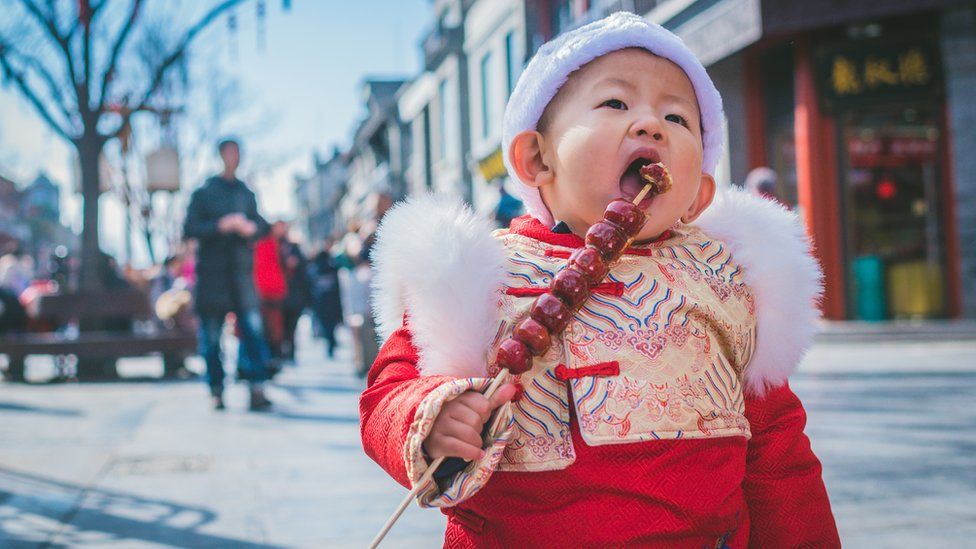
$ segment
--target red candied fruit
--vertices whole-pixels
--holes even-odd
[[[626,235],[633,237],[637,235],[646,222],[646,215],[639,207],[631,202],[624,199],[615,199],[608,204],[604,214],[605,219],[620,227]]]
[[[515,327],[513,334],[514,339],[523,343],[533,355],[539,356],[545,353],[549,348],[551,344],[551,337],[547,328],[536,320],[532,318],[526,318]]]
[[[651,195],[657,195],[662,194],[669,191],[672,185],[671,177],[665,166],[662,163],[658,162],[653,164],[643,166],[639,172],[643,180],[652,184]]]
[[[551,284],[551,290],[552,294],[561,299],[569,308],[576,308],[586,299],[589,293],[589,286],[585,277],[581,272],[571,268],[568,268],[563,270],[555,276]]]
[[[569,266],[583,274],[590,284],[597,284],[601,282],[608,272],[608,268],[599,251],[592,247],[582,247],[573,252],[569,259]]]
[[[628,237],[617,227],[612,224],[605,221],[600,221],[590,227],[585,236],[585,240],[586,244],[592,246],[598,250],[606,260],[611,261],[617,258],[621,254],[627,243]]]
[[[548,293],[539,296],[533,304],[530,311],[530,316],[542,324],[549,329],[550,334],[560,334],[572,318],[572,313],[561,300]]]
[[[511,338],[506,338],[499,346],[497,353],[497,363],[500,368],[506,369],[512,374],[517,375],[526,372],[532,368],[532,357],[526,345],[521,342]]]

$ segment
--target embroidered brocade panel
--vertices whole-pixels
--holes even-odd
[[[614,265],[606,280],[623,286],[622,294],[594,292],[545,355],[536,358],[533,369],[520,377],[524,396],[513,405],[514,434],[497,469],[512,471],[556,470],[567,466],[575,460],[569,428],[569,406],[572,399],[583,440],[590,445],[614,444],[659,439],[702,438],[750,435],[744,411],[741,377],[753,350],[756,335],[755,306],[752,293],[742,280],[742,268],[734,262],[726,246],[691,226],[680,226],[664,241],[634,248]],[[526,288],[547,288],[555,274],[565,267],[571,250],[500,230],[497,235],[509,250],[506,285],[519,295],[503,294],[500,299],[501,320],[490,352],[491,364],[498,344],[511,334],[514,323],[526,316],[534,298],[524,296]],[[613,363],[620,368],[617,375],[565,376],[567,371]]]

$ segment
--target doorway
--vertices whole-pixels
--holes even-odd
[[[942,208],[946,207],[940,191],[942,130],[936,104],[869,108],[842,112],[838,118],[840,170],[844,208],[849,317],[864,320],[915,319],[938,318],[947,316],[945,252]]]

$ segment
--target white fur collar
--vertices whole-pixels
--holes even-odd
[[[375,268],[372,298],[378,333],[383,341],[402,324],[404,312],[408,314],[408,323],[420,357],[418,367],[423,375],[455,375],[461,377],[485,376],[486,354],[497,324],[498,291],[502,288],[505,277],[504,267],[506,254],[503,244],[493,237],[491,224],[454,199],[429,195],[409,199],[397,205],[386,214],[378,230],[372,257]]]
[[[497,302],[504,280],[505,251],[502,244],[490,234],[492,225],[455,200],[430,196],[412,198],[390,210],[381,224],[374,253],[373,306],[381,339],[385,339],[402,324],[404,310],[409,313],[409,325],[421,358],[417,366],[423,375],[447,374],[464,377],[486,375],[486,355],[498,321]],[[822,272],[809,252],[810,244],[796,215],[778,205],[734,188],[718,194],[715,201],[695,224],[730,247],[734,259],[744,267],[744,279],[755,293],[758,328],[756,349],[745,374],[746,391],[760,396],[769,388],[781,385],[796,367],[812,342],[819,316],[818,301],[822,292]]]
[[[744,267],[744,279],[755,295],[757,326],[757,340],[754,354],[746,370],[745,379],[746,390],[753,394],[762,395],[768,389],[782,385],[797,366],[812,343],[820,316],[819,304],[823,291],[823,275],[819,264],[811,254],[811,244],[797,215],[772,201],[754,196],[739,188],[729,188],[717,194],[715,200],[695,223],[709,235],[724,242],[729,246],[733,259]]]

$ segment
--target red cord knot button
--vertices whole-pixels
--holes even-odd
[[[618,361],[610,361],[577,368],[569,368],[562,364],[560,364],[555,368],[554,373],[557,378],[562,381],[566,381],[570,379],[577,379],[586,377],[613,376],[619,374],[619,365]]]
[[[515,392],[510,402],[517,402],[521,400],[524,394],[524,388],[521,383],[517,382],[515,384]]]

